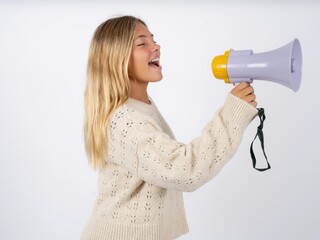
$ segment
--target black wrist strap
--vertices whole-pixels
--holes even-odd
[[[257,132],[251,144],[250,151],[251,156],[253,165],[253,168],[259,171],[264,171],[270,169],[271,167],[269,163],[265,152],[264,145],[263,125],[263,124],[266,118],[263,108],[258,108],[258,115],[260,119],[260,124],[257,128]],[[259,138],[261,145],[262,150],[267,163],[267,167],[265,168],[256,168],[256,158],[253,149],[253,144],[257,137]]]

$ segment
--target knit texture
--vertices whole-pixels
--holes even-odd
[[[215,176],[235,153],[240,143],[244,131],[248,125],[257,114],[257,110],[247,103],[229,93],[224,105],[215,113],[212,119],[205,127],[200,135],[188,144],[176,141],[174,136],[152,100],[150,105],[130,98],[114,112],[111,118],[108,134],[108,153],[105,163],[105,167],[100,170],[98,181],[98,194],[91,217],[83,231],[81,240],[167,240],[174,239],[188,232],[188,227],[185,215],[182,192],[196,190]]]

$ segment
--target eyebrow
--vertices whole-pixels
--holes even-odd
[[[146,35],[141,35],[137,36],[134,40],[134,41],[140,38],[148,38],[148,36]],[[152,34],[149,36],[152,38],[155,36]]]

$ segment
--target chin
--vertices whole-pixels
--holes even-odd
[[[162,72],[161,74],[160,72],[155,74],[154,73],[150,74],[147,74],[136,77],[136,81],[137,80],[140,82],[146,82],[144,83],[151,82],[157,82],[162,80],[163,78]]]
[[[149,79],[149,82],[157,82],[162,80],[163,78],[162,74],[157,74],[159,75],[154,76],[156,75],[151,76],[147,79]]]
[[[164,78],[162,76],[158,78],[151,82],[158,82],[162,80]]]

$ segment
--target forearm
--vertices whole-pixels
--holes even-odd
[[[181,191],[192,191],[198,188],[215,176],[232,157],[238,148],[244,131],[252,119],[256,116],[257,110],[248,104],[229,93],[225,104],[214,116],[204,129],[201,135],[188,144],[181,144],[169,138],[166,134],[153,131],[151,131],[139,141],[138,148],[138,175],[146,181],[164,188],[169,188]]]

